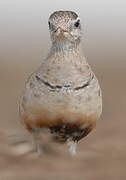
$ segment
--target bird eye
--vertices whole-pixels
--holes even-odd
[[[49,28],[50,30],[54,30],[55,28],[55,27],[49,20],[48,22]]]
[[[49,20],[48,22],[49,28],[51,28],[51,24]]]
[[[79,27],[80,23],[80,20],[77,20],[79,21],[75,22],[74,26],[77,27]]]

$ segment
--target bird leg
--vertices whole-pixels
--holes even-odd
[[[67,145],[70,153],[72,156],[76,155],[76,152],[77,142],[70,139],[67,140]]]
[[[54,154],[55,152],[52,147],[51,140],[52,140],[49,132],[47,128],[34,128],[32,131],[32,142],[33,146],[35,149],[35,151],[39,154],[37,155],[42,155],[44,153],[50,154]]]
[[[43,148],[41,140],[40,131],[33,131],[32,134],[32,143],[33,147],[38,154],[39,155],[41,155],[43,152]]]

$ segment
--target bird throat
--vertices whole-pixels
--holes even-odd
[[[62,53],[75,51],[79,51],[80,45],[80,39],[78,39],[74,41],[66,40],[56,41],[52,43],[51,52],[51,54],[55,52],[59,53],[63,52]]]

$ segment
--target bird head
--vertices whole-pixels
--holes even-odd
[[[80,42],[81,36],[81,28],[80,19],[76,13],[71,11],[57,11],[50,15],[48,23],[49,24],[49,28],[52,42],[61,42],[61,43],[65,41],[75,43]]]

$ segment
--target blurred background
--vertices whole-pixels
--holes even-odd
[[[17,180],[29,179],[54,180],[57,178],[59,180],[102,180],[122,180],[126,179],[126,173],[125,169],[126,165],[126,119],[125,115],[126,109],[126,26],[126,2],[123,0],[88,0],[68,1],[48,0],[44,1],[40,0],[0,0],[0,180]],[[47,54],[51,44],[49,39],[48,24],[47,24],[49,15],[56,10],[71,10],[77,12],[81,18],[81,22],[83,26],[83,48],[84,54],[100,82],[103,94],[103,113],[101,118],[97,124],[97,128],[86,138],[79,143],[77,156],[73,158],[66,154],[66,147],[62,145],[61,155],[56,154],[52,156],[46,154],[41,158],[31,154],[24,153],[20,153],[22,147],[20,146],[17,151],[5,143],[5,136],[9,134],[20,133],[26,133],[20,122],[18,115],[18,102],[24,87],[25,82],[28,76],[40,65],[42,60]]]

